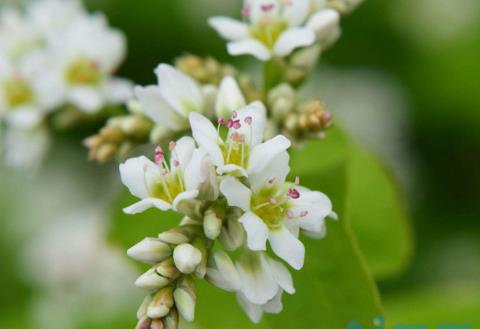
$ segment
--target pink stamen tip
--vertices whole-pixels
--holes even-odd
[[[233,123],[233,128],[236,129],[240,129],[241,127],[241,125],[240,120],[234,120]]]
[[[290,198],[294,199],[298,199],[300,197],[300,193],[297,189],[293,188],[292,188],[288,190],[287,194]]]
[[[174,160],[173,163],[175,167],[179,167],[180,166],[180,162],[178,160]]]
[[[162,163],[164,160],[164,154],[163,149],[159,146],[157,146],[155,150],[155,162],[158,164]]]
[[[295,178],[295,185],[299,185],[300,183],[300,178],[301,177],[297,176]]]
[[[239,114],[235,111],[233,111],[232,114],[232,118],[235,119],[238,115]]]
[[[249,5],[245,5],[242,9],[242,16],[246,17],[250,15],[250,7]]]
[[[169,150],[172,151],[174,150],[176,146],[176,142],[174,141],[170,141],[169,144]]]
[[[268,201],[269,203],[273,205],[277,203],[276,199],[274,198],[270,198]]]
[[[307,216],[309,213],[309,212],[305,210],[306,211],[302,211],[300,215],[301,218],[302,216],[302,218]]]
[[[265,4],[261,5],[261,10],[264,12],[268,12],[272,10],[273,10],[274,6],[274,4],[272,3],[268,4]]]
[[[233,125],[234,121],[230,119],[230,120],[227,121],[227,128],[229,128],[229,129],[233,127]]]
[[[322,123],[326,124],[330,122],[332,119],[332,114],[328,112],[325,112],[321,114],[320,119],[322,122]]]
[[[221,117],[219,118],[218,119],[218,124],[220,125],[224,125],[225,123],[225,118]]]
[[[251,116],[249,116],[245,118],[244,121],[246,124],[251,125],[253,120]]]
[[[272,177],[274,176],[270,177],[267,181],[269,184],[273,184],[275,182],[276,178],[277,177]]]
[[[286,213],[288,219],[293,219],[294,217],[294,215],[292,211],[288,210]]]

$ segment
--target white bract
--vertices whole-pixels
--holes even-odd
[[[170,130],[176,131],[188,128],[188,116],[190,112],[204,112],[204,107],[205,103],[201,88],[193,79],[171,66],[166,64],[160,64],[155,70],[159,84],[143,87],[137,86],[135,89],[135,94],[139,101],[145,114],[151,118],[156,124],[164,127]]]
[[[180,202],[193,199],[199,197],[200,190],[215,181],[206,179],[210,173],[210,167],[206,161],[206,154],[201,150],[195,148],[195,144],[193,139],[189,137],[184,137],[176,142],[171,142],[169,146],[171,153],[170,164],[166,163],[165,154],[161,148],[156,149],[154,162],[143,156],[130,159],[120,165],[120,171],[122,182],[129,190],[131,194],[142,200],[129,207],[124,209],[125,213],[132,214],[142,212],[151,207],[155,207],[161,210],[177,209]],[[216,188],[212,186],[212,191]]]
[[[209,23],[221,36],[229,41],[227,47],[229,54],[234,55],[250,54],[260,60],[265,61],[269,60],[273,57],[285,57],[291,54],[297,48],[310,46],[320,39],[332,39],[326,35],[333,32],[324,26],[338,25],[338,13],[333,17],[329,15],[315,15],[309,19],[311,5],[309,0],[246,0],[242,12],[245,22],[226,17],[213,17],[209,19]]]
[[[276,155],[284,151],[290,146],[290,142],[286,137],[279,135],[262,143],[265,129],[266,115],[266,111],[264,105],[260,102],[255,102],[239,110],[232,113],[232,118],[227,121],[220,117],[217,129],[206,117],[198,113],[190,113],[190,123],[193,136],[200,147],[204,149],[209,155],[217,169],[217,173],[221,175],[226,174],[238,176],[248,176],[263,171],[264,169]],[[224,124],[229,130],[225,141],[221,136],[220,130]]]
[[[239,220],[243,225],[247,234],[247,244],[250,249],[259,251],[266,250],[266,241],[268,240],[274,252],[297,270],[303,268],[305,250],[303,245],[298,238],[300,230],[307,232],[311,235],[321,237],[324,231],[324,219],[332,213],[332,206],[328,197],[321,193],[311,191],[294,183],[284,182],[289,170],[289,156],[285,151],[278,154],[262,172],[249,176],[250,188],[249,188],[233,177],[226,177],[221,181],[220,190],[227,199],[229,205],[239,207],[245,212]]]

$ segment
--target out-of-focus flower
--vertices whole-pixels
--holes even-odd
[[[249,54],[265,62],[273,57],[285,57],[291,54],[295,49],[310,46],[317,41],[322,43],[336,39],[338,32],[339,13],[331,9],[322,9],[310,18],[310,0],[246,0],[241,14],[245,17],[246,22],[237,21],[228,17],[216,17],[210,18],[209,23],[221,36],[229,41],[227,46],[228,52],[232,55]]]
[[[311,191],[294,183],[286,183],[285,179],[289,171],[288,161],[289,157],[285,151],[278,154],[262,172],[249,176],[250,189],[233,177],[227,177],[222,180],[220,190],[227,199],[230,206],[235,206],[240,208],[245,212],[239,220],[243,225],[247,234],[247,246],[252,250],[261,251],[266,249],[266,241],[269,240],[271,247],[276,254],[294,268],[298,270],[303,267],[305,250],[303,245],[298,239],[299,231],[302,230],[314,236],[321,237],[324,231],[324,219],[332,213],[332,205],[328,197],[322,193]]]

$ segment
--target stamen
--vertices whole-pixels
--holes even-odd
[[[235,119],[238,115],[237,111],[233,111],[232,114],[232,118]]]
[[[169,150],[172,151],[174,150],[176,146],[176,142],[174,141],[170,141],[169,144]]]
[[[179,161],[175,159],[174,161],[173,159],[173,162],[174,166],[178,168],[180,166],[180,162]]]
[[[305,210],[301,212],[300,217],[302,217],[302,218],[307,216],[309,213],[307,210]]]
[[[247,125],[251,125],[253,120],[251,116],[247,116],[244,120],[244,121]]]
[[[233,123],[233,128],[236,129],[240,129],[241,127],[241,125],[240,120],[234,120]]]
[[[277,203],[277,200],[274,198],[270,198],[268,201],[269,203],[273,205]]]
[[[242,16],[247,17],[250,15],[250,6],[251,5],[247,4],[242,8]]]
[[[268,178],[267,182],[269,183],[267,184],[273,184],[275,182],[276,178],[277,177],[271,176],[273,177]]]
[[[289,209],[286,213],[288,219],[293,219],[294,217],[294,215],[292,211],[290,210]]]
[[[295,181],[295,185],[299,185],[300,183],[300,177],[298,176],[296,176],[295,179],[294,183]]]
[[[273,10],[274,6],[274,4],[272,3],[268,4],[265,4],[261,5],[261,10],[264,12],[268,12],[272,10]]]
[[[225,118],[221,117],[219,117],[218,120],[218,125],[222,126],[223,125],[225,124]]]
[[[293,188],[290,188],[287,193],[287,196],[293,199],[298,199],[300,197],[300,193],[297,189]]]
[[[159,165],[163,162],[165,158],[163,150],[160,146],[157,146],[155,150],[155,161],[157,165]]]

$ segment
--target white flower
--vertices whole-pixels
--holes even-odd
[[[174,131],[185,129],[188,127],[188,116],[190,112],[204,112],[204,99],[200,86],[190,77],[171,66],[166,64],[160,64],[155,70],[159,84],[143,87],[137,86],[135,89],[135,94],[141,104],[145,114],[151,118],[155,123],[159,125]]]
[[[269,240],[271,247],[276,254],[297,270],[303,267],[304,261],[305,248],[298,238],[300,229],[320,237],[324,234],[324,219],[332,213],[332,206],[328,197],[321,193],[311,191],[297,184],[285,182],[285,178],[289,171],[288,161],[290,156],[284,151],[276,156],[272,162],[261,172],[249,176],[250,188],[246,186],[236,179],[229,176],[223,179],[220,186],[220,190],[227,199],[229,205],[239,207],[245,212],[239,220],[243,225],[247,234],[247,245],[252,250],[266,250],[266,241]]]
[[[272,313],[278,313],[282,310],[281,297],[283,290],[290,294],[295,293],[292,278],[285,266],[279,262],[272,259],[263,252],[254,252],[248,251],[241,255],[235,266],[226,253],[220,252],[214,255],[214,261],[211,267],[207,268],[207,277],[210,282],[219,287],[225,290],[237,293],[237,299],[240,304],[252,321],[256,323],[260,321],[263,312]]]
[[[233,112],[231,119],[226,122],[223,118],[220,118],[218,129],[206,118],[198,113],[190,113],[190,123],[193,136],[200,147],[204,149],[209,155],[212,161],[217,168],[217,173],[221,175],[226,174],[230,174],[240,176],[247,176],[262,171],[276,155],[287,149],[290,145],[290,141],[286,137],[279,135],[262,143],[266,119],[266,111],[264,105],[258,101],[240,109],[238,112]],[[226,140],[222,139],[219,132],[224,123],[229,129]]]
[[[295,49],[312,45],[318,38],[318,30],[316,29],[319,25],[318,18],[316,23],[307,22],[310,12],[310,0],[246,0],[242,13],[248,23],[235,20],[228,17],[213,17],[209,19],[209,23],[221,36],[229,41],[227,46],[229,54],[234,55],[250,54],[263,61],[267,61],[273,57],[285,57],[291,54]]]
[[[151,207],[155,207],[161,210],[177,209],[180,202],[196,198],[199,194],[199,190],[204,184],[208,184],[212,181],[201,181],[209,175],[204,173],[210,171],[209,167],[205,165],[205,154],[203,150],[195,149],[195,144],[193,139],[189,137],[184,137],[176,142],[170,142],[171,156],[170,165],[167,164],[162,148],[157,148],[154,162],[143,156],[130,159],[120,165],[120,173],[123,184],[128,187],[129,191],[135,196],[142,200],[129,207],[124,209],[125,213],[132,214],[142,212]]]

